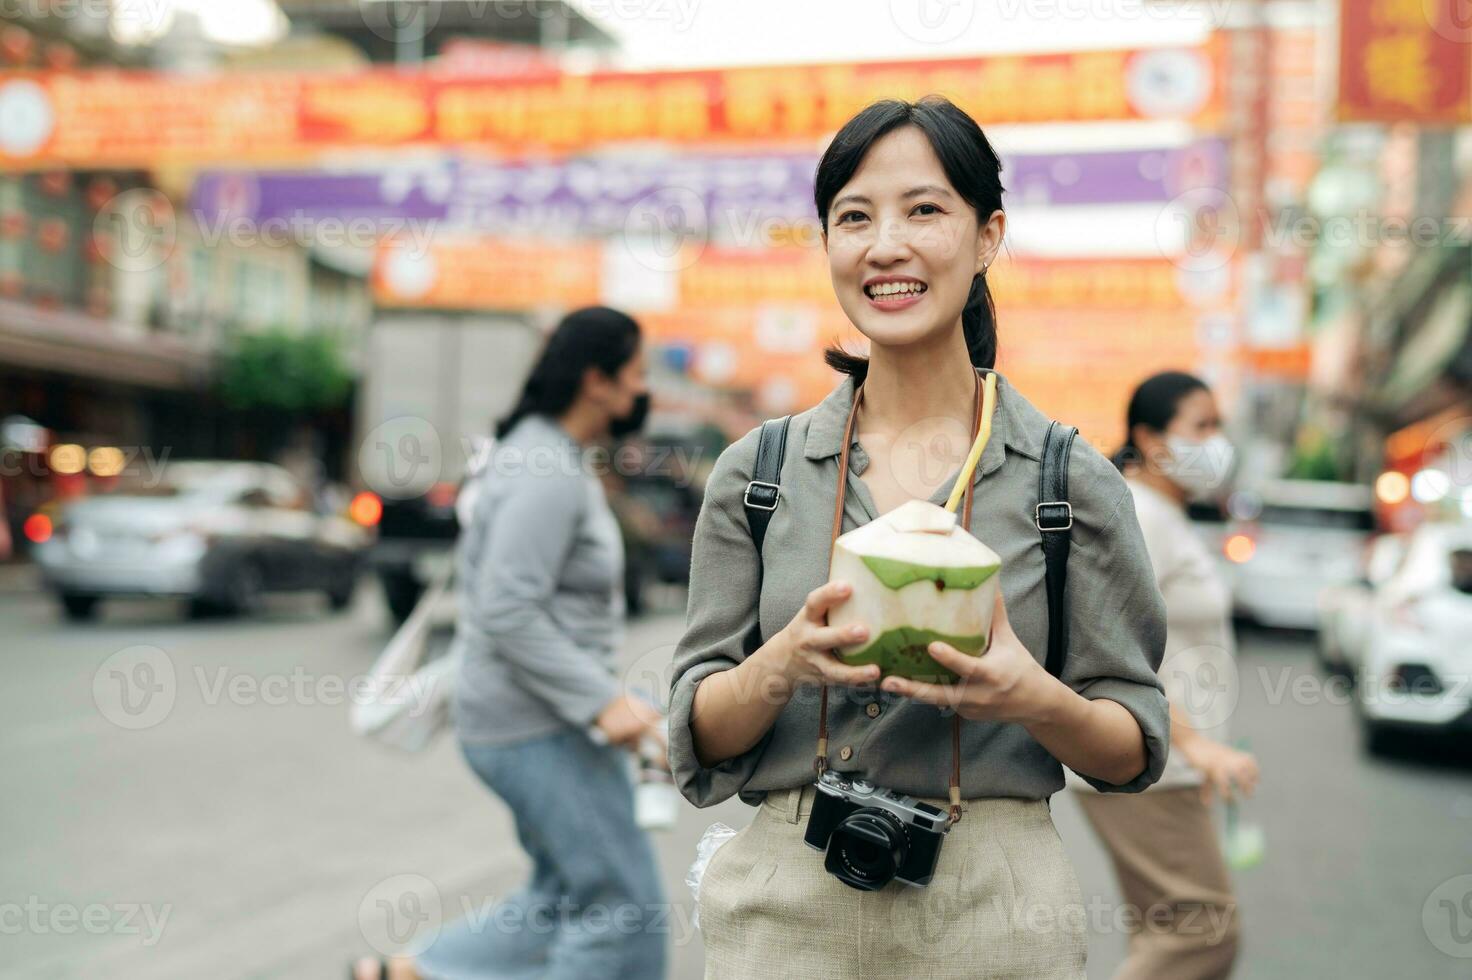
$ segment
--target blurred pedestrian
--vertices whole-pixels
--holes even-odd
[[[623,633],[623,543],[588,450],[605,440],[639,430],[649,408],[640,331],[634,319],[609,308],[589,308],[570,313],[551,335],[514,409],[497,428],[497,441],[456,556],[460,610],[455,640],[461,660],[453,711],[458,739],[471,770],[511,809],[519,842],[533,864],[530,881],[490,915],[448,927],[417,960],[388,963],[388,977],[464,980],[532,975],[549,980],[615,977],[660,980],[665,971],[664,898],[651,842],[636,823],[628,753],[651,739],[662,742],[661,718],[645,703],[621,691],[613,666]],[[358,980],[377,980],[384,966],[368,959],[355,968]]]
[[[1206,980],[1230,975],[1241,933],[1236,900],[1210,806],[1213,799],[1253,794],[1260,773],[1255,757],[1226,744],[1226,722],[1236,701],[1230,594],[1209,552],[1192,528],[1186,513],[1187,502],[1217,495],[1230,473],[1234,453],[1223,432],[1216,402],[1206,383],[1186,373],[1166,372],[1147,378],[1134,392],[1127,409],[1126,442],[1115,458],[1129,485],[1156,579],[1165,602],[1168,632],[1165,657],[1160,672],[1170,702],[1172,751],[1161,779],[1141,795],[1104,797],[1071,780],[1083,809],[1112,858],[1126,903],[1144,919],[1129,936],[1129,952],[1115,979]]]
[[[13,555],[13,544],[5,498],[3,482],[0,482],[0,561],[6,561]]]
[[[833,650],[906,628],[897,622],[830,627],[828,612],[857,593],[855,583],[828,580],[833,538],[918,499],[946,503],[981,420],[985,376],[994,373],[998,327],[986,276],[1006,237],[999,158],[976,121],[947,100],[931,96],[916,103],[886,100],[867,107],[837,131],[817,170],[815,200],[836,299],[869,346],[868,357],[830,349],[826,361],[846,377],[820,405],[791,418],[777,459],[781,482],[761,545],[742,499],[764,489],[753,481],[763,434],[755,429],[721,454],[709,480],[695,535],[687,630],[676,653],[670,716],[670,758],[681,791],[705,807],[736,795],[759,808],[750,824],[715,852],[699,886],[700,913],[709,979],[868,976],[1082,978],[1088,941],[1081,893],[1046,803],[1064,785],[1063,764],[1082,771],[1106,791],[1134,791],[1156,780],[1166,760],[1169,716],[1156,671],[1164,645],[1164,614],[1123,479],[1109,461],[1081,441],[1064,451],[1075,541],[1059,628],[1072,634],[1060,668],[1046,670],[1050,617],[1037,510],[1044,442],[1057,429],[1019,390],[998,374],[990,438],[964,493],[965,526],[999,554],[1003,564],[986,656],[971,656],[938,639],[909,646],[960,676],[955,685],[927,684],[841,661]],[[915,799],[898,812],[834,796],[845,785],[866,799],[880,788]],[[913,856],[936,853],[928,883],[899,875]],[[820,816],[850,807],[853,821],[837,844]],[[809,832],[820,836],[828,855],[806,845]]]

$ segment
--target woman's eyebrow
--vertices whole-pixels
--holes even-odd
[[[943,186],[926,184],[911,188],[902,193],[901,198],[906,199],[928,195],[955,196],[951,190]],[[830,210],[838,208],[848,203],[872,206],[872,200],[864,195],[849,194],[836,199],[830,206]]]
[[[902,196],[906,199],[931,194],[948,196],[952,196],[952,192],[947,188],[937,185],[922,185],[906,190]]]

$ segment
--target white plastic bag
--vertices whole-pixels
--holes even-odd
[[[353,732],[390,747],[410,752],[422,751],[450,724],[449,705],[456,665],[452,654],[426,661],[430,635],[435,628],[436,612],[448,593],[451,577],[448,569],[432,582],[422,598],[379,656],[370,673],[367,697],[352,704],[350,721]]]
[[[716,851],[737,835],[738,831],[721,822],[717,822],[708,827],[696,847],[696,856],[687,873],[685,881],[695,899],[696,905],[692,920],[695,927],[699,929],[699,908],[700,888],[703,877]]]

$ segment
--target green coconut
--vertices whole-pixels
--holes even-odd
[[[958,677],[934,660],[927,647],[937,639],[973,656],[986,652],[1002,562],[995,553],[958,525],[955,513],[918,499],[836,539],[829,579],[848,581],[854,589],[849,599],[829,612],[829,623],[836,627],[862,624],[869,628],[870,640],[839,649],[840,658],[852,665],[879,664],[882,676],[896,675],[929,682],[950,683]]]

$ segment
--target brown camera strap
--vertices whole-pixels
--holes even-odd
[[[861,384],[856,391],[845,429],[839,461],[837,489],[830,544],[830,568],[833,547],[842,532],[843,518],[847,490],[850,453],[858,410],[862,401],[863,389]],[[956,713],[952,719],[952,769],[949,787],[950,812],[949,819],[952,825],[961,819],[960,775],[961,717]],[[819,776],[827,770],[828,714],[828,689],[826,684],[820,687],[820,717],[815,767]],[[960,525],[970,532],[971,514],[974,479],[965,487]],[[978,371],[972,432],[973,440],[980,427],[982,408],[982,375]]]

